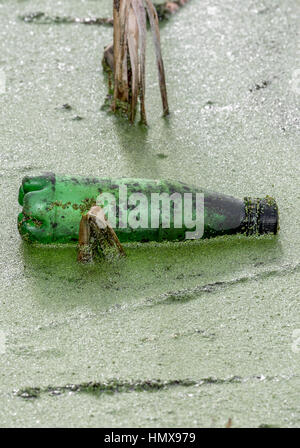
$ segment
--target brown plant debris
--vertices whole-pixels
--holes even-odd
[[[113,18],[97,17],[76,17],[68,16],[48,15],[41,11],[36,11],[28,14],[19,16],[19,19],[27,23],[42,24],[73,24],[96,25],[104,25],[113,26]],[[172,1],[167,1],[161,4],[154,4],[155,8],[156,8],[159,20],[161,21],[169,19],[174,13],[178,11],[180,7],[186,4],[190,0],[176,0]]]
[[[33,12],[29,14],[18,17],[23,21],[27,23],[44,24],[72,24],[76,23],[88,25],[107,25],[112,26],[113,22],[112,18],[90,17],[83,18],[67,16],[58,16],[56,15],[52,16],[48,15],[40,11],[36,11],[38,12]]]
[[[83,263],[92,261],[93,259],[97,257],[109,259],[118,256],[125,256],[125,252],[116,234],[105,216],[103,209],[97,205],[90,208],[87,214],[83,215],[80,224],[79,235],[78,258],[77,256],[78,261]]]

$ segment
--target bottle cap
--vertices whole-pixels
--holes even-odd
[[[270,234],[268,233],[276,234],[279,229],[279,218],[278,207],[275,200],[268,196],[262,199],[258,198],[252,198],[246,197],[244,198],[246,219],[245,218],[246,235],[263,234]]]

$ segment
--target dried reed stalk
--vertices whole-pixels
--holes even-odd
[[[147,124],[145,105],[145,60],[147,27],[146,22],[146,15],[148,16],[153,37],[157,62],[160,88],[164,116],[169,113],[166,84],[164,66],[161,51],[159,25],[157,13],[155,8],[150,0],[114,0],[113,11],[114,34],[113,51],[108,47],[105,51],[113,57],[113,88],[114,92],[113,96],[112,109],[114,112],[125,109],[128,113],[131,123],[135,120],[138,99],[140,100],[141,118],[142,123]]]

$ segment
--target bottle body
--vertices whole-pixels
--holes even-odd
[[[109,199],[113,204],[115,215],[114,229],[121,242],[173,241],[186,239],[188,232],[193,232],[192,224],[197,221],[197,205],[203,216],[203,226],[200,237],[207,238],[225,234],[246,233],[276,233],[278,218],[277,206],[274,200],[243,200],[189,186],[181,182],[127,178],[112,179],[106,178],[102,179],[66,176],[59,176],[49,173],[41,176],[24,178],[19,193],[19,202],[24,208],[18,219],[18,225],[21,236],[30,241],[48,244],[53,243],[66,243],[78,241],[79,226],[82,215],[88,212],[91,207],[103,200],[103,206],[107,206]],[[267,208],[268,222],[273,221],[267,226],[262,225],[265,212],[262,207]],[[190,217],[188,226],[185,218],[188,210]],[[153,212],[155,202],[157,208]]]

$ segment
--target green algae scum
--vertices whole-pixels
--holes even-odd
[[[278,229],[278,211],[276,203],[273,198],[257,199],[246,198],[241,201],[232,197],[190,187],[182,182],[128,178],[116,179],[104,179],[64,176],[56,176],[53,172],[35,177],[25,177],[19,191],[19,203],[24,207],[18,218],[18,225],[20,233],[25,240],[43,243],[67,243],[78,240],[80,218],[96,203],[100,194],[110,194],[118,204],[116,216],[116,232],[121,242],[132,242],[167,241],[184,240],[186,233],[189,229],[185,226],[185,217],[187,200],[185,195],[192,199],[191,205],[194,209],[189,213],[195,222],[196,218],[196,202],[197,194],[203,194],[204,203],[203,212],[204,226],[202,238],[206,238],[229,234],[244,233],[248,235],[271,233],[276,234]],[[128,225],[130,210],[127,204],[129,195],[137,195],[137,202],[140,202],[139,215],[146,217],[146,222],[142,222],[141,216],[136,228],[132,228]],[[151,209],[153,202],[153,195],[157,195],[160,200],[157,219],[157,226],[153,227],[151,220],[153,213]],[[170,215],[168,228],[164,228],[162,219],[166,213],[162,208],[162,203],[165,197],[173,199],[169,202],[167,211]],[[121,211],[120,198],[122,188],[126,188],[126,204]],[[176,212],[180,215],[181,226],[176,224]],[[120,221],[124,210],[126,214],[123,225]],[[139,196],[143,194],[143,202]]]

